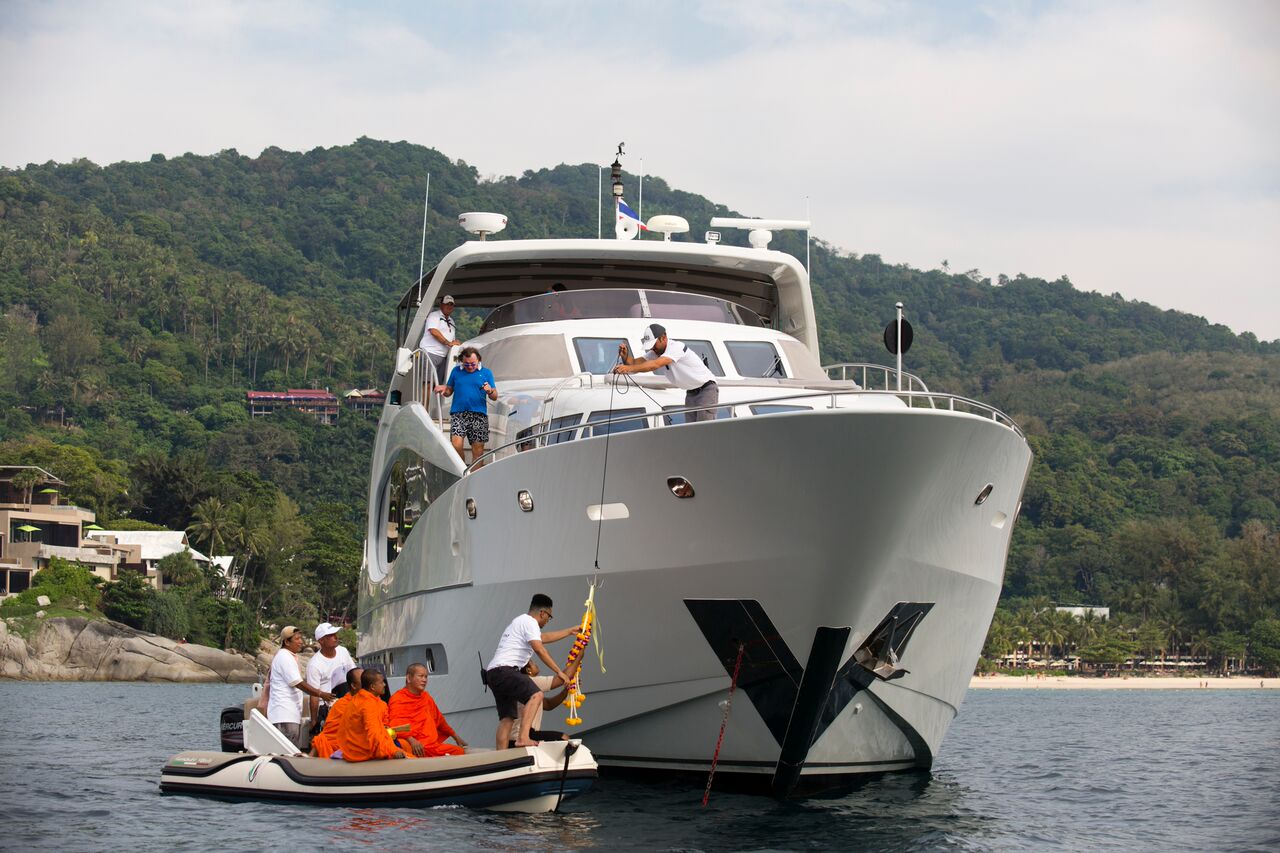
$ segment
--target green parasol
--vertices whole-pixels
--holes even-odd
[[[39,527],[27,524],[25,524],[16,528],[17,530],[30,533],[31,532],[37,532],[41,529]]]

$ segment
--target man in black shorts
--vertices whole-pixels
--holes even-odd
[[[559,677],[566,682],[570,680],[546,650],[544,644],[558,641],[578,632],[582,625],[549,632],[542,631],[552,618],[552,600],[544,594],[535,594],[531,601],[529,611],[515,618],[501,635],[495,654],[486,668],[486,682],[493,692],[499,719],[496,736],[496,749],[507,749],[511,739],[511,730],[516,719],[520,720],[519,732],[515,740],[515,747],[537,746],[530,736],[534,708],[541,708],[544,694],[522,670],[534,653]]]

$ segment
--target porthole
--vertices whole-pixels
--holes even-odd
[[[477,516],[477,508],[475,499],[470,497],[465,500],[465,505],[468,518],[474,520]]]
[[[680,477],[670,477],[667,481],[668,489],[678,498],[684,499],[694,497],[695,491],[692,485],[686,478]]]
[[[993,490],[995,484],[989,483],[980,491],[974,502],[975,505],[981,505],[986,502]]]
[[[523,489],[518,491],[517,498],[520,509],[525,512],[531,512],[534,508],[534,503],[531,495],[528,490]]]

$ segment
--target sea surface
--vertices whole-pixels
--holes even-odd
[[[1087,691],[989,690],[970,692],[931,772],[881,777],[839,797],[791,802],[713,791],[708,808],[700,808],[701,785],[602,779],[593,792],[564,804],[561,814],[513,815],[463,809],[372,809],[229,803],[158,794],[159,769],[170,755],[187,748],[217,749],[218,711],[247,695],[242,686],[0,682],[4,737],[0,750],[0,850],[235,851],[274,849],[505,851],[589,849],[674,851],[883,850],[1280,850],[1280,691]]]

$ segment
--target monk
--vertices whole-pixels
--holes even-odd
[[[340,747],[339,735],[343,717],[350,704],[352,697],[360,691],[363,670],[357,667],[345,673],[348,693],[333,703],[325,720],[323,730],[312,738],[312,755],[321,758],[330,758]]]
[[[361,677],[361,690],[350,696],[351,700],[343,715],[339,732],[339,744],[345,761],[354,762],[382,759],[405,759],[405,752],[398,748],[388,730],[387,706],[380,698],[385,688],[385,679],[382,673],[372,670],[365,670]]]
[[[389,704],[390,725],[397,727],[406,723],[410,727],[407,735],[399,736],[400,743],[407,745],[414,756],[419,758],[463,754],[467,744],[446,721],[433,699],[426,691],[428,679],[428,669],[423,663],[414,663],[407,668],[405,686],[390,697]],[[458,745],[446,744],[444,738],[452,738]]]

